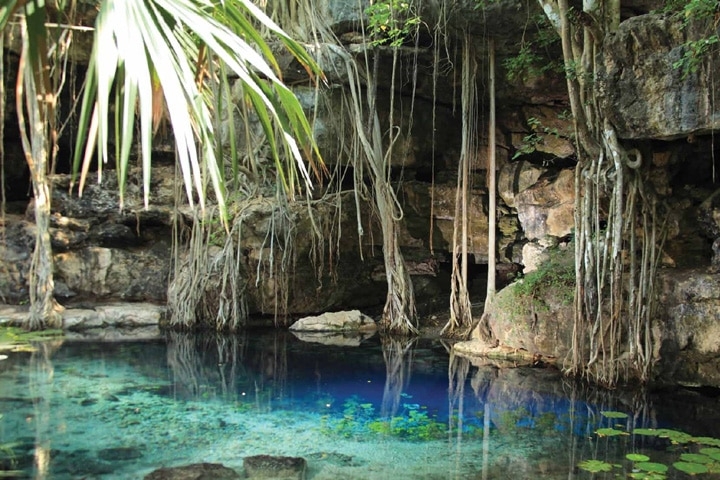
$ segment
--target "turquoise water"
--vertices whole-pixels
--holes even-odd
[[[139,479],[158,468],[204,462],[221,463],[242,473],[243,457],[262,454],[305,457],[308,479],[553,479],[628,478],[691,478],[671,465],[683,455],[713,446],[691,442],[673,445],[672,439],[632,433],[639,428],[674,428],[695,436],[720,437],[719,398],[685,390],[661,395],[598,391],[569,382],[550,369],[499,369],[494,365],[472,366],[466,359],[450,358],[445,345],[438,341],[381,342],[377,336],[352,347],[303,342],[286,332],[252,332],[234,336],[204,336],[172,333],[162,340],[138,342],[61,341],[39,345],[35,352],[9,352],[0,363],[0,477],[63,479]],[[670,465],[667,472],[650,476],[624,455],[642,452],[654,462]],[[611,472],[593,474],[577,466],[589,460],[611,465]],[[624,434],[597,436],[606,427]],[[608,411],[627,413],[627,418],[609,418]]]

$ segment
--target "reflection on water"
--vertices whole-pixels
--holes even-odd
[[[556,371],[541,369],[500,369],[492,365],[473,365],[466,359],[449,355],[450,346],[427,340],[365,339],[356,347],[303,342],[284,332],[245,332],[233,336],[168,333],[166,341],[100,343],[72,341],[40,344],[35,352],[14,352],[0,362],[0,477],[50,479],[100,478],[105,479],[139,479],[156,468],[203,462],[221,463],[242,473],[242,458],[260,454],[302,456],[307,460],[309,479],[522,479],[539,478],[562,479],[621,478],[644,471],[626,457],[627,453],[643,454],[669,467],[666,473],[636,478],[687,478],[673,465],[684,453],[697,452],[701,445],[672,444],[671,439],[630,433],[639,428],[673,428],[697,436],[720,437],[718,399],[687,391],[658,395],[601,391],[563,380]],[[609,469],[608,473],[590,473],[580,465]],[[601,414],[610,410],[628,414],[624,419]]]

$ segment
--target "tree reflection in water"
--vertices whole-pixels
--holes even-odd
[[[30,359],[29,391],[33,406],[33,416],[32,421],[35,427],[34,454],[35,480],[43,480],[49,477],[49,470],[51,458],[51,439],[55,432],[52,431],[52,415],[51,402],[53,394],[54,367],[52,361],[52,355],[59,350],[63,343],[61,339],[38,342],[31,342],[32,353]]]
[[[381,408],[381,414],[383,418],[391,418],[397,414],[400,408],[402,395],[408,384],[411,377],[413,358],[413,350],[416,340],[414,337],[410,338],[405,337],[393,338],[385,336],[382,339],[382,346],[383,356],[386,367],[386,377]]]

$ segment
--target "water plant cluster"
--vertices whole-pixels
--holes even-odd
[[[438,420],[436,416],[428,412],[427,408],[416,403],[404,403],[395,415],[380,415],[372,403],[362,402],[360,398],[353,396],[344,402],[342,418],[338,419],[333,419],[328,416],[323,417],[323,429],[324,433],[339,435],[346,438],[363,439],[369,439],[376,435],[390,436],[411,441],[426,441],[439,439],[447,437],[448,428],[447,424]]]
[[[632,444],[625,447],[624,451],[633,450],[622,458],[608,458],[604,460],[596,458],[583,460],[577,465],[580,469],[596,474],[604,472],[615,477],[623,473],[629,478],[647,480],[661,480],[675,477],[671,475],[681,473],[693,476],[699,476],[720,474],[720,439],[712,437],[697,437],[682,431],[663,428],[636,428],[628,430],[622,424],[616,423],[610,426],[598,428],[595,432],[597,439],[632,439]],[[656,439],[664,449],[658,449],[656,444],[651,451],[643,453],[636,447],[638,443],[643,444],[648,439]],[[627,419],[628,415],[622,412],[606,411],[601,415],[611,421]]]
[[[21,351],[33,351],[31,343],[40,341],[49,340],[55,338],[62,337],[63,331],[59,329],[49,329],[41,331],[27,331],[19,327],[5,326],[0,326],[0,351],[4,350]]]

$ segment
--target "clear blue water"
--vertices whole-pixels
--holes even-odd
[[[262,454],[305,457],[308,465],[307,479],[553,479],[628,478],[635,465],[624,457],[629,452],[646,454],[654,461],[671,465],[684,452],[696,452],[699,445],[673,445],[665,438],[636,435],[598,437],[597,428],[612,427],[631,433],[636,428],[675,428],[696,436],[720,437],[720,399],[687,390],[661,394],[609,392],[573,384],[551,369],[500,369],[492,365],[473,366],[465,359],[451,358],[442,342],[421,339],[408,344],[383,342],[376,336],[356,346],[337,346],[303,342],[286,332],[249,332],[234,336],[206,336],[171,333],[163,340],[138,342],[61,341],[39,345],[35,352],[10,352],[0,363],[0,478],[95,479],[139,479],[158,468],[205,462],[221,463],[243,474],[243,457]],[[614,464],[612,472],[594,475],[578,467],[581,462],[596,459]],[[662,478],[691,478],[671,466]],[[622,411],[630,417],[616,420],[602,415],[607,411]]]

